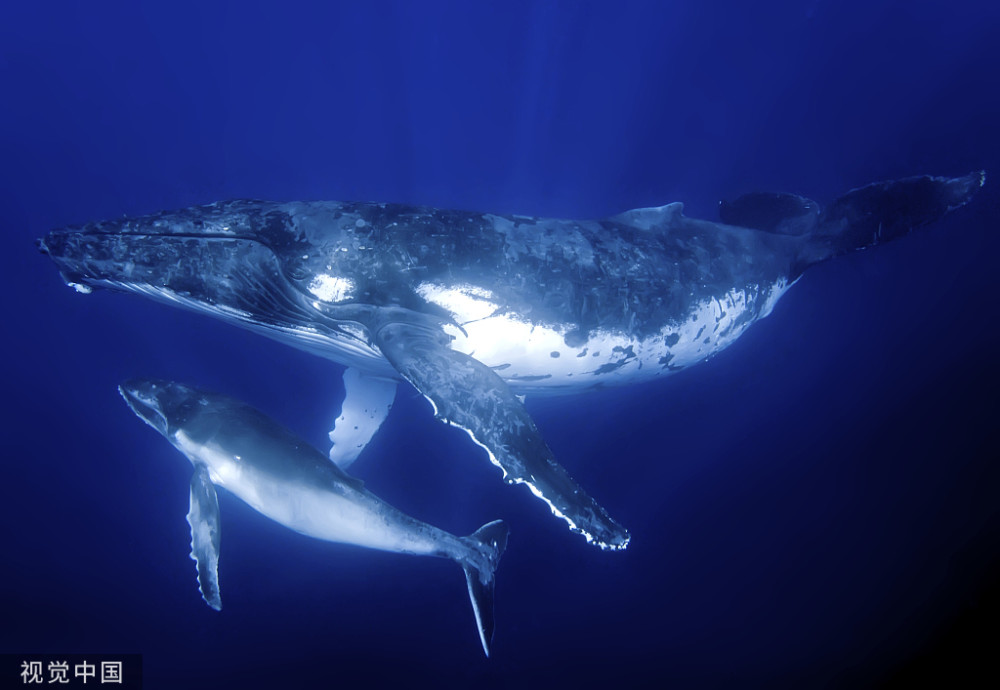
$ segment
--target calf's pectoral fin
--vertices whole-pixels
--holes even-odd
[[[345,396],[340,415],[337,419],[333,430],[329,432],[329,437],[333,445],[329,452],[330,459],[342,469],[347,468],[360,454],[380,427],[388,414],[394,400],[397,385],[395,381],[370,376],[353,367],[346,369],[343,378],[345,389]]]
[[[374,336],[376,345],[395,369],[434,405],[436,417],[467,431],[477,443],[487,450],[492,461],[502,469],[508,483],[525,483],[535,495],[543,499],[555,514],[568,522],[572,530],[581,534],[590,542],[606,549],[624,549],[629,541],[628,532],[608,515],[604,509],[585,493],[557,462],[523,405],[496,373],[478,360],[450,348],[448,336],[441,330],[424,324],[390,322],[377,329]]]
[[[190,487],[190,507],[187,519],[191,529],[191,558],[196,562],[199,588],[205,602],[215,610],[221,610],[221,601],[218,576],[218,563],[221,532],[218,500],[216,490],[210,479],[207,467],[203,464],[198,463],[192,476]]]

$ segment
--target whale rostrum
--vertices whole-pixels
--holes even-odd
[[[507,543],[507,527],[501,520],[489,523],[467,537],[459,537],[415,519],[390,506],[365,488],[361,481],[346,474],[320,452],[259,411],[235,399],[173,382],[136,378],[120,385],[119,391],[131,409],[189,459],[194,467],[190,489],[191,558],[196,561],[199,587],[206,604],[219,611],[221,607],[218,569],[221,534],[219,505],[215,486],[225,488],[258,512],[297,532],[324,540],[401,553],[448,557],[463,568],[483,650],[489,657],[494,628],[493,607],[494,572]]]
[[[59,230],[38,241],[41,249],[55,261],[67,282],[83,292],[104,288],[133,292],[236,323],[347,366],[346,395],[330,458],[344,466],[354,460],[385,418],[399,380],[407,381],[432,403],[436,418],[465,430],[511,483],[523,483],[586,540],[608,550],[626,548],[630,535],[558,465],[523,404],[523,395],[555,395],[661,378],[718,353],[769,312],[783,293],[813,264],[900,237],[969,202],[986,177],[980,171],[961,177],[914,177],[855,188],[826,207],[791,194],[749,194],[719,208],[724,223],[687,218],[680,203],[634,210],[597,220],[564,220],[375,203],[231,201]]]

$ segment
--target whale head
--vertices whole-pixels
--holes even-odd
[[[179,383],[154,379],[143,379],[137,378],[124,381],[119,387],[119,392],[136,415],[167,438],[175,434],[178,429],[185,424],[206,400],[200,391]]]
[[[358,325],[357,308],[343,305],[358,301],[354,282],[348,272],[355,257],[329,247],[338,241],[336,205],[292,205],[258,201],[236,200],[135,218],[126,218],[55,230],[38,240],[38,248],[55,262],[67,284],[83,293],[102,288],[139,294],[168,304],[203,313],[258,330],[293,345],[326,356],[331,352],[342,354],[341,361],[379,367],[380,357]],[[347,266],[332,265],[343,256]]]
[[[38,248],[55,262],[67,283],[83,292],[105,288],[141,293],[165,301],[179,302],[195,308],[257,313],[280,307],[293,312],[308,308],[308,296],[289,279],[288,256],[295,253],[305,241],[297,239],[286,214],[267,202],[231,201],[172,212],[95,223],[53,231],[37,241]]]

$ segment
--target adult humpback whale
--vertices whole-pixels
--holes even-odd
[[[190,488],[191,557],[196,561],[200,591],[208,606],[221,610],[218,570],[221,530],[216,485],[226,488],[257,511],[298,532],[324,540],[410,554],[448,557],[463,567],[484,653],[489,656],[494,627],[493,610],[494,573],[507,541],[507,527],[501,520],[488,523],[468,537],[459,537],[407,516],[366,490],[360,480],[350,477],[301,439],[255,409],[240,401],[173,382],[137,378],[123,383],[118,389],[131,409],[187,457],[194,467]]]
[[[353,460],[386,415],[398,379],[406,379],[431,402],[437,418],[466,430],[502,470],[508,483],[524,483],[575,531],[602,548],[624,549],[630,535],[559,466],[521,402],[522,394],[561,393],[655,378],[689,366],[730,345],[750,324],[768,314],[779,297],[811,264],[894,239],[967,203],[984,182],[984,172],[955,178],[920,176],[853,189],[821,211],[815,202],[788,194],[751,194],[721,206],[722,223],[686,218],[679,203],[633,210],[602,220],[561,220],[372,203],[231,201],[53,231],[38,244],[56,262],[65,280],[83,293],[101,287],[133,292],[235,322],[348,366],[344,410],[332,434],[332,459],[343,466]]]

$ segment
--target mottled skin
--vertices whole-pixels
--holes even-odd
[[[899,237],[967,202],[984,181],[982,172],[958,178],[921,177],[876,184],[849,192],[821,212],[814,202],[787,195],[750,195],[722,208],[730,225],[684,218],[679,204],[630,211],[608,219],[588,221],[531,218],[372,203],[231,201],[50,233],[40,244],[71,284],[133,291],[230,320],[375,375],[406,378],[434,404],[438,417],[468,431],[512,482],[524,482],[576,531],[603,548],[625,548],[629,536],[556,462],[514,392],[563,392],[654,377],[701,360],[729,344],[753,321],[767,314],[782,291],[812,263]],[[467,301],[481,292],[488,310],[473,317]]]
[[[52,233],[44,242],[52,256],[74,255],[79,263],[63,268],[67,281],[101,285],[94,277],[161,286],[178,294],[251,313],[258,323],[294,328],[305,322],[331,328],[329,314],[317,309],[308,288],[316,274],[350,276],[357,287],[348,300],[332,304],[399,307],[450,321],[452,316],[415,292],[419,283],[467,284],[489,289],[500,310],[538,324],[550,324],[565,329],[567,346],[585,347],[588,333],[598,327],[641,337],[658,332],[666,324],[684,319],[695,304],[738,287],[756,289],[798,272],[797,263],[802,239],[686,218],[671,209],[663,213],[660,225],[644,229],[628,223],[626,217],[587,221],[528,218],[385,204],[346,202],[279,203],[237,200],[133,219],[91,224],[67,234]],[[247,290],[255,281],[268,287],[265,293]]]

